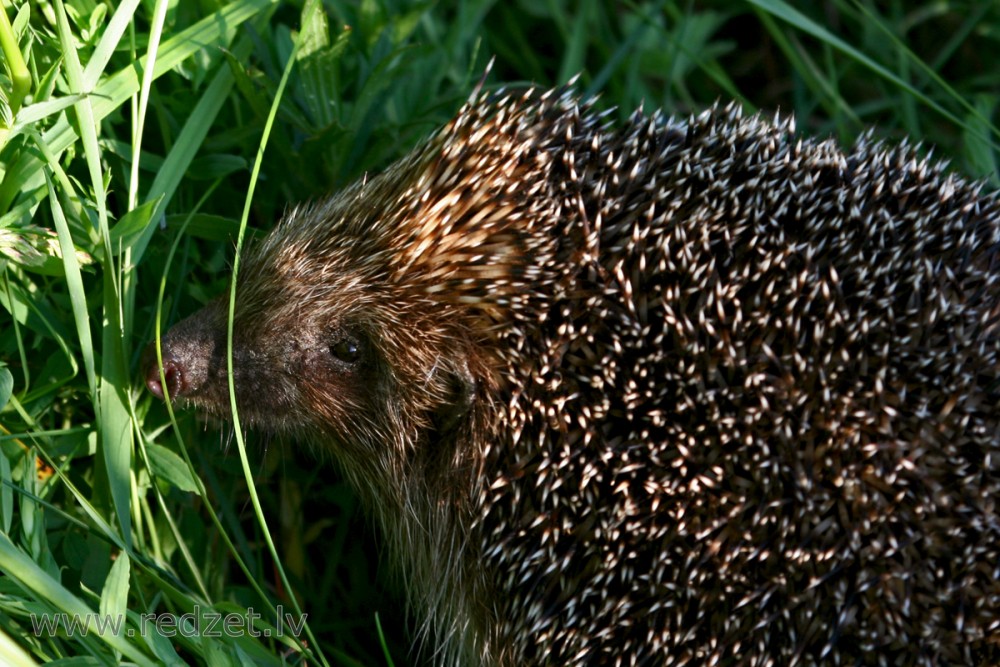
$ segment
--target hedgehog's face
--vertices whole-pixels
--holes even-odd
[[[307,271],[290,250],[266,255],[254,254],[240,275],[233,329],[233,381],[241,424],[267,431],[333,443],[340,458],[372,459],[421,440],[425,432],[454,424],[468,405],[470,390],[464,353],[453,346],[442,353],[434,344],[432,326],[399,311],[394,297],[370,277],[326,264],[323,272]],[[227,365],[227,335],[228,303],[220,298],[171,329],[163,338],[163,369],[168,394],[218,417],[228,418],[231,414]],[[147,386],[159,397],[165,394],[155,359],[147,366]]]
[[[319,322],[288,303],[267,305],[268,310],[250,313],[238,306],[233,325],[233,378],[241,420],[245,424],[277,432],[311,430],[311,422],[328,423],[349,421],[349,416],[366,412],[366,397],[373,392],[378,365],[367,333],[354,323],[341,321]],[[163,357],[166,386],[171,398],[181,399],[214,415],[226,417],[230,414],[227,362],[227,303],[220,299],[213,302],[170,330],[163,338]],[[163,392],[154,363],[149,370],[148,384],[154,393],[160,396]]]

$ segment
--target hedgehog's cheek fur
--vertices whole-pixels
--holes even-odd
[[[340,442],[353,443],[370,428],[368,416],[378,405],[378,398],[386,393],[385,375],[375,352],[362,334],[350,327],[323,327],[302,323],[293,331],[284,330],[264,322],[243,333],[234,344],[234,378],[241,419],[246,415],[245,423],[257,429],[299,437],[336,434]],[[360,349],[356,360],[348,361],[338,357],[338,345],[346,339],[359,343]]]

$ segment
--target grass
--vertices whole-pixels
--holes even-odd
[[[1000,7],[994,2],[867,2],[831,0],[798,10],[779,0],[647,3],[476,0],[458,4],[395,0],[300,2],[277,0],[122,0],[2,0],[9,21],[0,20],[0,171],[0,663],[22,666],[78,657],[66,663],[359,664],[407,664],[413,660],[398,583],[378,563],[377,539],[342,479],[292,443],[252,440],[244,447],[240,430],[217,429],[184,410],[175,415],[144,391],[140,371],[143,348],[163,329],[226,290],[241,230],[250,238],[272,226],[288,203],[321,196],[389,163],[451,117],[495,57],[487,83],[556,85],[579,73],[578,88],[624,118],[639,105],[685,114],[734,97],[749,109],[795,114],[801,131],[852,142],[867,126],[891,142],[910,136],[952,163],[955,170],[997,186],[999,75],[992,55],[1000,50]],[[214,636],[206,627],[211,613],[256,614],[259,631],[298,615],[297,605],[308,614],[310,633],[297,637]],[[31,615],[97,613],[125,621],[120,632],[35,633]],[[170,620],[197,620],[198,632],[171,632]],[[162,620],[159,632],[138,632],[154,612]],[[272,112],[274,120],[262,159],[257,154]]]

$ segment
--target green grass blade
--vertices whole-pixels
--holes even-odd
[[[25,651],[4,631],[0,629],[0,663],[12,667],[37,667],[38,663],[33,660],[29,654]]]
[[[88,383],[92,395],[97,396],[97,382],[95,368],[95,358],[85,291],[75,248],[64,213],[51,180],[47,178],[50,206],[59,241],[66,281],[81,351]]]
[[[167,0],[157,0],[149,38],[146,59],[147,65],[144,69],[142,82],[139,93],[138,109],[135,114],[134,123],[131,170],[129,182],[129,188],[128,201],[130,210],[136,207],[138,200],[139,178],[139,169],[141,150],[145,121],[155,68],[155,64],[168,4]]]
[[[235,0],[162,44],[153,70],[155,79],[173,69],[202,48],[227,45],[231,36],[240,25],[274,4],[278,0]],[[140,89],[139,73],[147,63],[141,58],[138,63],[124,68],[104,81],[90,92],[92,99],[92,114],[98,122],[116,110]],[[6,211],[19,192],[42,184],[40,177],[42,162],[29,152],[21,153],[16,163],[9,168],[0,187],[0,212]],[[59,155],[77,140],[77,130],[65,117],[44,133],[43,138],[55,155]]]
[[[234,82],[233,74],[225,63],[220,63],[219,69],[187,119],[176,141],[165,159],[146,196],[147,201],[162,198],[152,216],[150,223],[136,241],[132,254],[132,263],[139,264],[151,239],[157,228],[157,223],[180,183],[185,172],[198,153],[214,120],[229,96]],[[252,42],[248,37],[239,41],[232,52],[237,58],[244,59],[248,56],[252,47]]]
[[[24,61],[15,35],[4,6],[0,4],[0,50],[2,50],[12,83],[12,89],[8,97],[8,103],[12,113],[16,115],[23,99],[30,89],[31,83],[31,75]]]
[[[11,131],[11,137],[15,136],[26,129],[31,127],[43,120],[75,105],[83,99],[85,95],[78,94],[58,97],[26,106],[18,115]]]
[[[134,19],[134,13],[139,4],[140,0],[123,0],[115,10],[115,12],[103,33],[83,72],[83,82],[84,90],[92,90],[97,84],[127,28]],[[147,71],[149,67],[143,66],[143,72]]]
[[[254,476],[248,457],[239,420],[234,381],[233,348],[234,319],[237,280],[241,251],[252,204],[254,191],[267,144],[285,87],[296,61],[302,40],[303,30],[297,36],[278,85],[273,102],[258,149],[244,206],[233,265],[228,307],[229,313],[227,325],[227,347],[226,351],[228,386],[235,438],[250,497],[263,535],[283,586],[289,591],[294,590],[282,564],[276,548],[253,481]],[[318,19],[318,14],[323,10],[319,0],[308,0],[302,11],[303,25]],[[292,595],[290,601],[297,617],[302,618],[303,614],[296,596]],[[305,631],[313,645],[319,650],[319,644],[308,625],[305,625]],[[318,652],[318,657],[324,665],[328,664],[322,652]]]
[[[128,392],[129,381],[126,363],[124,325],[122,311],[121,277],[110,242],[108,214],[101,155],[97,134],[98,129],[90,96],[75,105],[80,133],[97,209],[99,234],[103,244],[104,256],[101,260],[104,286],[101,369],[101,378],[97,393],[93,395],[95,406],[95,415],[110,495],[124,542],[131,547],[132,542],[131,499],[131,466],[133,445]],[[55,0],[58,31],[65,59],[67,80],[75,92],[84,92],[83,72],[62,0]]]
[[[98,632],[95,614],[83,601],[63,586],[29,557],[17,548],[6,534],[0,534],[0,570],[17,581],[20,585],[51,605],[57,612],[76,616],[85,623],[90,632],[89,636],[98,638],[117,651],[139,665],[153,667],[155,663],[134,644],[126,641],[124,637],[111,632]]]
[[[911,95],[956,125],[961,125],[961,120],[956,116],[902,78],[859,51],[782,0],[747,0],[753,5],[765,12],[774,16],[819,39],[852,58],[873,72]]]

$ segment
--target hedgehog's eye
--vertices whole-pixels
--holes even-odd
[[[351,364],[355,363],[360,357],[360,346],[357,341],[349,337],[345,337],[330,346],[330,351],[333,356],[344,363]]]

